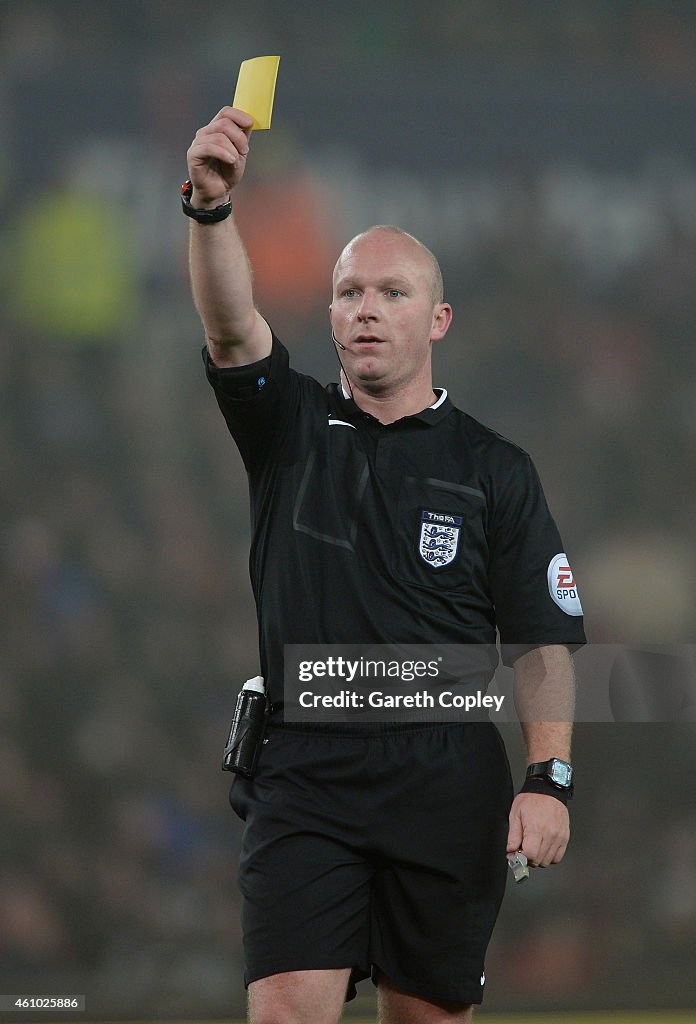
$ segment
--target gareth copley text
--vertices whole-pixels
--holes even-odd
[[[490,695],[480,690],[469,693],[456,693],[450,690],[433,693],[423,690],[408,694],[392,694],[379,690],[363,693],[346,689],[334,694],[318,693],[309,690],[301,692],[298,699],[300,707],[310,709],[362,709],[366,708],[383,709],[433,709],[437,707],[445,709],[458,709],[466,712],[484,709],[494,709],[499,713],[505,700],[505,695]]]

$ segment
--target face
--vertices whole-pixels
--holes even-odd
[[[338,340],[345,346],[340,355],[349,379],[371,391],[401,390],[409,386],[430,385],[432,343],[444,336],[451,319],[451,309],[446,303],[434,303],[432,266],[428,256],[412,238],[378,230],[354,239],[342,253],[334,272],[333,300],[330,309],[332,327]]]

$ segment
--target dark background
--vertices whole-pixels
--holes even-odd
[[[454,402],[533,453],[581,587],[592,642],[684,645],[694,637],[696,443],[696,5],[689,3],[434,0],[426,4],[219,3],[142,0],[0,2],[0,409],[2,613],[0,631],[0,991],[8,993],[85,992],[89,1016],[212,1016],[240,1011],[243,1003],[235,873],[239,836],[218,765],[239,681],[257,672],[255,622],[247,575],[248,511],[245,475],[201,372],[202,332],[187,290],[185,223],[176,198],[191,137],[233,95],[239,61],[264,52],[282,54],[272,132],[254,136],[248,174],[234,201],[255,268],[257,300],[301,368],[326,381],[336,376],[328,319],[331,268],[345,240],[372,223],[395,222],[423,239],[440,257],[455,322],[436,354],[436,383],[448,386]],[[696,1006],[696,830],[693,722],[667,725],[607,724],[578,727],[574,839],[565,863],[509,893],[487,964],[489,1008]],[[516,777],[525,763],[517,734],[504,727]]]

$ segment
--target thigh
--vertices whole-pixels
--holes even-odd
[[[350,973],[348,969],[300,971],[277,974],[255,981],[249,987],[249,1018],[252,1024],[276,1024],[280,1020],[292,1024],[336,1024],[340,1020]]]
[[[317,749],[316,739],[273,734],[254,782],[239,778],[234,780],[230,802],[246,823],[239,866],[239,882],[242,899],[242,923],[246,985],[272,975],[353,968],[355,980],[369,975],[368,949],[370,921],[370,886],[374,870],[354,844],[349,820],[340,820],[336,800],[324,792],[321,775],[317,775],[316,761],[327,754]]]
[[[488,723],[474,723],[464,726],[444,727],[414,740],[407,773],[402,772],[391,793],[392,815],[388,835],[383,836],[383,864],[374,881],[372,959],[378,974],[389,978],[394,987],[429,1001],[462,1005],[481,1002],[485,981],[484,957],[502,901],[507,875],[506,846],[512,787],[507,758],[498,732]]]
[[[473,1008],[471,1004],[433,1002],[403,991],[392,984],[388,978],[381,977],[378,984],[378,1017],[380,1024],[471,1024],[473,1017]]]

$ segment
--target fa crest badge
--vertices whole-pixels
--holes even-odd
[[[457,555],[462,521],[462,517],[450,514],[438,513],[425,509],[422,513],[419,543],[419,555],[427,565],[434,569],[440,569],[452,563]]]

